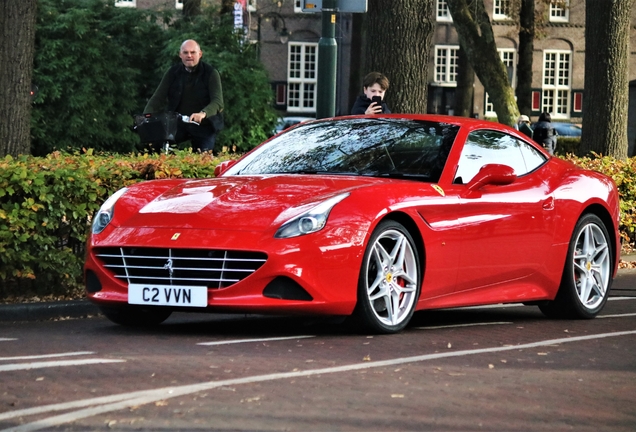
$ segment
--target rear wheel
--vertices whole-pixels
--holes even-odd
[[[540,303],[539,308],[546,316],[554,318],[580,318],[587,319],[594,318],[602,309],[606,303],[612,281],[613,261],[611,241],[608,232],[600,218],[592,214],[587,214],[580,219],[576,226],[569,246],[568,253],[560,287],[555,300]]]
[[[134,327],[153,326],[163,323],[171,314],[173,310],[166,308],[156,307],[130,306],[100,306],[101,312],[112,322],[120,325]]]
[[[371,331],[379,333],[395,333],[401,331],[408,323],[414,313],[417,300],[419,296],[421,279],[418,253],[411,235],[402,225],[394,221],[382,221],[372,235],[365,253],[360,274],[358,286],[358,301],[355,313],[358,322]]]

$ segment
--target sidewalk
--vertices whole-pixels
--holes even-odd
[[[48,302],[10,304],[0,304],[0,322],[15,321],[31,321],[74,318],[79,318],[94,315],[98,315],[100,312],[97,306],[91,303],[87,300],[75,300],[73,301]],[[636,268],[619,269],[618,273],[613,282],[610,292],[610,297],[636,297]],[[636,263],[636,254],[621,255],[621,260],[632,263]]]

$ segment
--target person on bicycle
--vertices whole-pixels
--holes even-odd
[[[217,134],[223,127],[222,113],[224,105],[220,75],[214,67],[201,61],[203,53],[198,43],[194,40],[186,40],[181,45],[179,55],[182,62],[171,67],[164,75],[160,83],[144,109],[144,114],[166,111],[173,111],[189,117],[189,122],[179,122],[175,140],[177,144],[190,139],[194,151],[213,151]]]

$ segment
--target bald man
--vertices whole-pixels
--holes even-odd
[[[164,75],[160,83],[144,109],[144,114],[171,111],[188,116],[190,121],[200,124],[179,122],[175,141],[179,143],[190,139],[194,151],[213,151],[218,131],[223,127],[221,113],[223,109],[223,97],[220,76],[215,68],[201,60],[203,53],[198,43],[194,40],[186,40],[181,45],[179,55],[182,62],[171,67]]]

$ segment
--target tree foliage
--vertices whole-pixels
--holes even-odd
[[[241,149],[251,148],[265,139],[275,123],[275,114],[272,105],[273,95],[263,66],[257,62],[253,49],[234,33],[231,24],[220,19],[215,9],[206,8],[201,15],[179,20],[180,14],[114,7],[114,1],[96,0],[39,0],[36,42],[34,80],[40,89],[34,104],[31,128],[33,155],[43,155],[53,151],[86,148],[127,153],[138,148],[139,139],[132,129],[132,115],[141,112],[168,67],[176,60],[181,41],[188,38],[197,39],[206,53],[204,59],[218,68],[221,74],[226,106],[225,112],[226,128],[217,139],[218,145]]]

